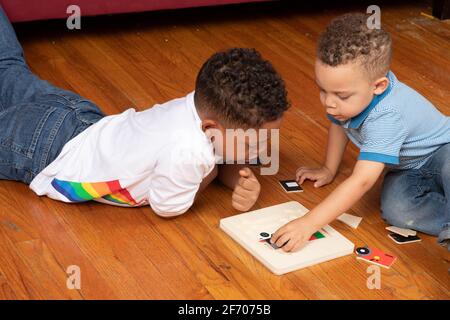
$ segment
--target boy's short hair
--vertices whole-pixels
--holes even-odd
[[[392,52],[392,41],[390,35],[382,28],[368,28],[367,24],[367,20],[369,16],[361,13],[350,13],[338,17],[331,21],[323,33],[319,37],[317,52],[318,57],[322,63],[331,66],[336,66],[345,64],[349,62],[360,62],[362,66],[366,68],[371,78],[375,79],[376,77],[385,76],[389,70]]]
[[[196,107],[203,111],[211,112],[226,124],[240,126],[244,128],[258,128],[265,123],[279,119],[288,108],[287,92],[283,80],[270,63],[262,58],[259,52],[254,49],[244,48],[233,48],[226,51],[216,53],[209,58],[201,68],[197,77],[195,93]]]

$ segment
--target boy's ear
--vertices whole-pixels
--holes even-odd
[[[381,94],[388,88],[389,84],[389,79],[386,77],[382,77],[375,80],[374,84],[375,88],[374,90],[374,94],[379,95]]]
[[[203,119],[202,122],[202,131],[204,132],[208,129],[219,129],[220,126],[217,121],[210,119]]]

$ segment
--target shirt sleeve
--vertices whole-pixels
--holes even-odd
[[[329,114],[327,114],[327,118],[332,122],[335,124],[340,125],[341,125],[341,122],[339,121]]]
[[[185,150],[167,150],[164,155],[160,156],[155,167],[150,183],[150,189],[148,194],[150,206],[156,214],[165,217],[170,217],[180,215],[186,212],[192,205],[200,185],[203,180],[214,168],[214,163],[210,164],[207,158],[197,155]]]
[[[367,160],[389,164],[399,164],[399,157],[401,148],[407,136],[407,131],[402,118],[398,112],[390,111],[388,112],[383,112],[375,113],[366,120],[361,129],[362,133],[363,142],[360,149],[360,154],[357,160]]]

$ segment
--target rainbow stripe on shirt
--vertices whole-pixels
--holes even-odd
[[[127,189],[121,187],[119,180],[108,181],[104,182],[95,182],[91,183],[87,182],[80,183],[80,182],[65,181],[54,178],[51,183],[54,188],[72,202],[82,202],[92,200],[98,198],[102,198],[119,204],[123,204],[132,206],[136,206],[137,202],[133,198]]]

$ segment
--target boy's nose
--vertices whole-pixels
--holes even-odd
[[[328,98],[326,98],[325,101],[325,105],[327,109],[332,109],[336,108],[336,105],[332,99]]]
[[[336,112],[336,107],[335,105],[331,106],[330,105],[326,105],[326,109],[327,113],[332,114]]]

